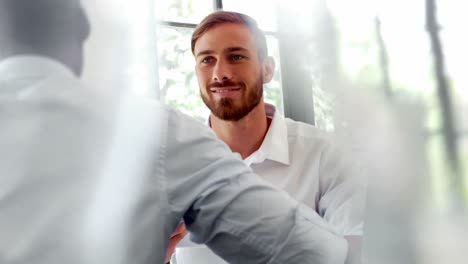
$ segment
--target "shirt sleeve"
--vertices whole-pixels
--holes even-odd
[[[243,162],[237,154],[233,154],[225,144],[217,140],[209,128],[173,110],[169,115],[167,147],[165,165],[168,202],[175,217],[183,216],[188,229],[191,233],[192,240],[198,243],[204,243],[220,256],[230,263],[343,263],[347,253],[347,245],[345,240],[334,232],[323,219],[290,197],[284,192],[276,189],[261,180]]]
[[[320,177],[320,198],[317,209],[320,215],[340,234],[344,236],[362,236],[363,232],[363,219],[365,207],[366,185],[365,178],[355,162],[351,162],[344,152],[331,144],[327,144],[324,149],[321,156],[319,173]]]

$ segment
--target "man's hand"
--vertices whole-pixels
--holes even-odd
[[[175,250],[176,246],[188,233],[188,232],[184,223],[179,224],[179,225],[171,236],[170,239],[168,249],[167,248],[165,263],[169,262],[171,257]]]

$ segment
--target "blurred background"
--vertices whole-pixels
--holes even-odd
[[[369,177],[368,213],[366,217],[365,256],[367,263],[465,263],[468,252],[468,87],[468,74],[464,73],[468,59],[468,40],[463,32],[468,20],[464,13],[468,7],[466,1],[444,0],[286,0],[141,0],[135,1],[115,0],[83,1],[92,24],[92,34],[86,46],[85,81],[94,85],[104,93],[112,93],[128,89],[140,95],[160,100],[205,123],[209,113],[200,98],[190,46],[191,33],[203,17],[216,10],[224,10],[242,12],[255,18],[267,36],[270,55],[274,57],[277,66],[274,80],[265,86],[265,98],[287,117],[312,124],[333,133],[361,164],[363,173]]]

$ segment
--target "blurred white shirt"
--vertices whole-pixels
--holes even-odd
[[[364,204],[366,192],[364,179],[355,166],[345,154],[341,152],[333,142],[331,135],[311,125],[285,118],[278,113],[273,105],[265,103],[267,118],[272,119],[269,129],[260,148],[244,160],[253,170],[257,174],[267,181],[287,192],[298,201],[302,202],[313,209],[342,236],[363,236],[363,226]]]
[[[211,249],[231,263],[342,263],[347,253],[346,242],[319,217],[284,193],[264,183],[204,125],[178,112],[169,109],[156,102],[130,96],[102,97],[85,88],[64,66],[55,61],[40,57],[21,56],[2,61],[0,69],[0,264],[113,263],[162,263],[170,235],[183,217],[194,241],[207,244]]]
[[[364,178],[359,173],[354,165],[333,145],[331,136],[311,125],[286,118],[277,113],[273,105],[265,103],[267,117],[272,120],[266,135],[259,149],[243,160],[254,172],[275,186],[286,191],[294,198],[310,207],[314,213],[324,219],[329,227],[342,236],[363,236],[363,221],[366,192]],[[190,241],[188,235],[180,243],[179,247],[185,247],[200,246]]]

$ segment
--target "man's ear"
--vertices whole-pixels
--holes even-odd
[[[263,83],[268,83],[272,80],[275,69],[275,63],[273,57],[269,56],[265,58],[262,63],[262,67]]]

